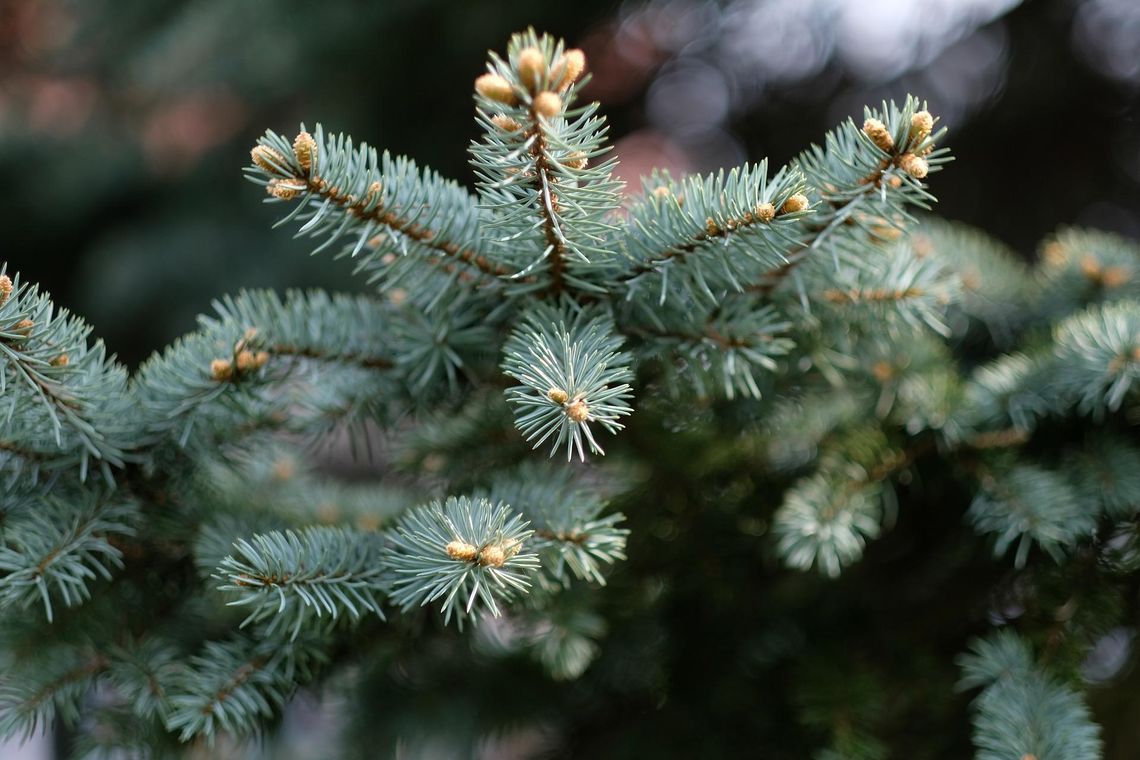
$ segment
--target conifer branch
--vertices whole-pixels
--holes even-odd
[[[443,258],[448,258],[473,267],[483,274],[495,277],[508,276],[510,271],[495,264],[473,250],[461,247],[455,242],[437,239],[434,232],[418,224],[411,218],[404,217],[380,204],[373,205],[367,196],[360,198],[347,194],[336,186],[331,186],[327,180],[317,177],[303,177],[298,179],[304,182],[306,191],[320,198],[325,198],[348,214],[363,222],[373,222],[377,225],[402,234],[411,240],[439,254]]]
[[[71,493],[67,498],[55,495],[36,499],[6,521],[6,530],[0,537],[0,608],[15,607],[25,608],[37,603],[42,603],[48,622],[54,619],[54,602],[59,601],[69,607],[78,605],[90,596],[89,584],[98,578],[111,579],[113,569],[122,568],[121,552],[112,542],[112,537],[132,535],[138,518],[137,507],[127,500],[95,493]]]
[[[662,306],[670,298],[693,299],[715,305],[725,290],[741,292],[764,271],[785,261],[785,249],[794,246],[798,228],[809,210],[802,173],[784,169],[769,179],[766,162],[712,175],[688,177],[677,183],[661,172],[643,181],[644,191],[629,207],[629,222],[621,241],[628,263],[620,279],[633,297],[643,297]]]
[[[392,400],[372,393],[395,384],[396,361],[389,359],[388,336],[370,329],[371,324],[394,321],[394,307],[376,299],[293,292],[283,298],[264,291],[250,291],[215,302],[216,317],[201,319],[201,330],[182,339],[172,349],[144,364],[134,381],[134,391],[152,436],[152,447],[173,439],[183,449],[194,438],[208,447],[228,438],[283,423],[300,430],[320,431],[329,420],[359,412],[368,416],[380,414],[384,403]],[[274,355],[307,362],[336,362],[342,368],[327,378],[317,378],[304,367],[281,369]]]
[[[566,310],[538,307],[508,339],[503,364],[503,371],[523,384],[507,389],[507,397],[516,410],[516,425],[536,448],[551,440],[551,456],[563,447],[569,461],[576,450],[583,461],[587,442],[591,453],[604,454],[591,429],[592,422],[614,434],[624,426],[617,420],[633,411],[627,402],[631,388],[625,381],[632,379],[627,356],[619,350],[622,340],[616,335],[612,320],[597,311],[571,307]]]
[[[0,449],[18,457],[0,455],[0,464],[9,474],[27,474],[26,479],[35,482],[41,471],[54,471],[77,466],[80,479],[85,479],[92,464],[96,465],[107,482],[113,481],[112,467],[122,467],[129,458],[130,438],[123,416],[128,407],[125,370],[110,358],[101,342],[88,343],[91,328],[65,310],[55,308],[47,295],[8,276],[0,265],[0,418],[5,420]]]
[[[822,292],[821,297],[828,302],[838,305],[869,303],[899,302],[922,297],[927,294],[921,287],[913,286],[905,289],[888,290],[883,288],[871,289],[852,288],[847,290],[835,289],[829,289]]]
[[[1096,511],[1079,497],[1073,486],[1057,473],[1035,465],[1024,464],[998,471],[985,467],[981,474],[982,488],[973,501],[967,516],[978,532],[995,534],[994,555],[1001,556],[1016,542],[1015,566],[1021,567],[1025,565],[1030,547],[1035,544],[1057,560],[1061,557],[1066,547],[1075,545],[1080,538],[1091,535],[1096,527]]]
[[[369,270],[391,287],[409,274],[398,261],[414,248],[419,264],[429,262],[453,279],[481,278],[485,284],[494,286],[499,278],[514,273],[483,251],[482,216],[466,191],[405,159],[393,159],[386,153],[380,155],[365,143],[356,148],[342,135],[326,135],[318,124],[315,137],[302,129],[293,144],[270,130],[251,151],[252,165],[246,169],[248,178],[266,188],[271,200],[287,202],[302,199],[281,224],[296,218],[303,222],[297,234],[326,237],[318,250],[324,249],[343,237],[352,236],[356,241],[342,252],[352,258],[363,254],[357,270]]]
[[[641,357],[660,359],[667,376],[665,384],[675,390],[683,386],[693,387],[701,397],[718,390],[729,399],[739,394],[758,399],[762,395],[760,378],[776,370],[778,358],[787,354],[795,344],[785,335],[792,325],[773,306],[757,306],[753,298],[729,296],[714,308],[692,308],[681,311],[665,311],[652,308],[643,301],[636,301],[620,323],[621,332],[641,339],[634,349]],[[672,367],[676,358],[684,360],[684,372],[675,372]]]
[[[541,560],[540,582],[547,589],[569,587],[572,576],[591,583],[606,585],[604,569],[625,558],[624,550],[629,530],[617,527],[625,518],[620,512],[603,516],[605,501],[575,480],[573,472],[564,467],[555,467],[547,463],[531,462],[496,479],[489,490],[491,498],[503,500],[516,506],[534,525],[534,547]]]
[[[779,551],[788,565],[805,570],[815,566],[826,575],[837,578],[843,567],[861,556],[867,540],[877,537],[880,531],[882,488],[881,481],[871,478],[862,467],[852,466],[844,472],[821,472],[797,482],[785,495],[783,503],[776,513],[774,525]]]
[[[528,443],[571,458],[602,453],[597,430],[617,433],[632,410],[633,383],[648,379],[649,425],[690,428],[719,475],[725,449],[748,452],[747,477],[726,479],[726,508],[752,490],[795,480],[767,530],[790,565],[836,575],[891,521],[893,479],[929,452],[1010,459],[999,488],[987,479],[970,515],[978,531],[1038,543],[1059,556],[1086,535],[1085,523],[1133,517],[1140,481],[1115,476],[1135,467],[1140,450],[1111,443],[1115,455],[1066,451],[1067,490],[1084,517],[1048,501],[1022,504],[1058,478],[1063,464],[1033,465],[1020,445],[1038,416],[1088,407],[1103,415],[1119,412],[1139,384],[1130,355],[1134,318],[1121,248],[1100,245],[1088,263],[1067,254],[1042,290],[1080,282],[1087,313],[1065,319],[1051,342],[963,379],[951,350],[963,314],[993,316],[975,303],[962,306],[952,280],[985,261],[985,254],[948,261],[895,239],[911,208],[932,201],[921,181],[948,159],[934,148],[933,119],[912,100],[868,113],[862,129],[849,122],[791,165],[769,176],[767,163],[677,181],[658,173],[625,211],[597,104],[578,105],[586,57],[533,30],[515,36],[475,82],[476,121],[484,133],[470,148],[478,196],[410,162],[316,128],[289,141],[270,131],[254,146],[246,173],[275,202],[293,203],[282,221],[347,257],[382,291],[379,297],[252,291],[221,299],[195,332],[145,364],[130,385],[76,321],[23,312],[36,295],[0,275],[0,354],[7,350],[0,418],[15,420],[0,436],[1,489],[0,604],[16,611],[43,602],[64,644],[58,666],[19,686],[41,721],[59,715],[120,752],[179,739],[211,742],[222,731],[244,738],[274,718],[294,690],[351,647],[373,645],[348,630],[393,607],[408,615],[427,605],[461,626],[477,618],[500,646],[535,658],[556,678],[578,677],[597,655],[607,622],[587,602],[627,554],[624,515],[606,511],[606,496],[622,489],[602,467],[520,460]],[[337,482],[296,445],[351,425],[377,453],[385,484]],[[97,493],[80,478],[89,459],[109,468],[138,461],[112,494]],[[108,634],[105,611],[129,598],[153,621],[124,644],[120,614]],[[240,622],[199,592],[206,581],[247,612],[245,635],[229,631]],[[772,417],[771,399],[805,408],[765,434],[751,422]],[[87,601],[100,578],[115,584],[65,621],[51,609]],[[1055,379],[1041,404],[1029,399],[1028,383]],[[801,299],[769,295],[794,276]],[[6,667],[14,649],[5,639],[0,625],[0,660]],[[468,493],[423,504],[423,493]],[[128,578],[113,578],[128,552]]]
[[[550,276],[551,280],[549,288],[554,295],[560,294],[564,286],[563,274],[564,266],[565,245],[556,214],[557,208],[557,196],[551,190],[552,166],[546,157],[548,150],[546,135],[545,117],[536,111],[536,107],[533,101],[530,108],[530,118],[533,125],[526,135],[531,145],[531,152],[534,162],[534,185],[539,198],[538,209],[548,254]]]
[[[262,534],[234,543],[237,553],[222,560],[214,577],[225,582],[218,589],[238,594],[229,605],[248,605],[252,609],[241,625],[267,621],[266,633],[273,635],[279,630],[289,630],[294,641],[304,625],[327,615],[330,623],[345,615],[357,621],[368,611],[382,618],[381,600],[387,584],[382,581],[384,570],[378,561],[380,545],[376,534],[356,533],[335,527],[313,527],[300,532],[287,531]]]
[[[672,244],[648,260],[635,264],[626,277],[631,279],[646,273],[658,271],[660,265],[668,262],[672,259],[684,257],[702,249],[707,244],[724,243],[734,234],[746,232],[753,228],[772,223],[777,216],[798,213],[806,209],[806,197],[799,194],[792,194],[777,206],[766,200],[759,201],[753,210],[743,212],[739,217],[731,215],[719,220],[711,216],[706,219],[704,227],[697,230],[686,240]],[[656,198],[670,198],[667,185],[660,185],[653,190]],[[761,198],[766,194],[761,190]],[[666,191],[660,194],[657,190]]]
[[[895,226],[908,219],[907,206],[926,208],[933,197],[926,192],[921,181],[949,160],[946,151],[935,148],[945,131],[932,132],[937,121],[914,97],[908,97],[901,107],[892,102],[877,110],[867,109],[863,128],[859,129],[850,121],[827,135],[826,148],[814,147],[800,156],[794,165],[806,175],[821,202],[806,228],[807,232],[799,247],[788,252],[786,260],[750,285],[749,289],[762,295],[769,295],[814,251],[822,249],[865,209],[873,216],[895,220]],[[867,205],[877,197],[879,203],[872,208]]]
[[[567,288],[596,294],[604,291],[601,280],[613,267],[605,242],[616,228],[612,215],[618,205],[621,183],[612,177],[613,160],[590,164],[608,150],[604,145],[606,128],[594,102],[579,109],[571,107],[584,80],[585,59],[580,50],[566,50],[561,41],[530,31],[511,38],[506,61],[492,52],[487,73],[475,80],[477,119],[484,130],[484,138],[471,144],[471,163],[479,178],[479,190],[485,207],[493,211],[489,226],[501,234],[496,244],[518,265],[517,279],[538,275],[541,291],[556,298]],[[519,241],[526,241],[523,249],[538,249],[537,255],[519,252]]]
[[[56,662],[35,661],[41,672],[21,672],[16,668],[0,676],[0,738],[16,738],[25,742],[38,732],[48,730],[57,718],[71,726],[78,722],[82,702],[97,677],[107,669],[109,662],[102,654],[88,650]]]
[[[501,614],[499,601],[508,601],[529,590],[529,577],[539,566],[538,555],[526,550],[526,543],[533,533],[525,521],[506,504],[495,504],[483,498],[451,497],[442,503],[436,502],[407,511],[389,535],[390,543],[384,552],[384,562],[393,574],[391,600],[405,611],[442,599],[445,622],[455,617],[460,628],[478,603],[496,617]]]
[[[164,721],[168,730],[178,733],[181,742],[202,736],[212,744],[217,732],[225,731],[237,736],[247,735],[256,729],[257,721],[271,717],[276,710],[280,709],[299,683],[309,680],[327,657],[312,641],[302,639],[289,643],[272,638],[259,641],[242,637],[236,637],[225,641],[206,643],[201,654],[190,659],[189,667],[180,673],[169,688],[170,711]]]
[[[1078,693],[1049,674],[1039,665],[1034,663],[1027,644],[1007,629],[985,639],[973,641],[970,653],[958,658],[964,675],[959,684],[960,689],[984,687],[972,704],[975,745],[981,760],[1002,760],[1006,758],[1064,758],[1068,760],[1097,760],[1103,755],[1099,729],[1092,721],[1090,712]]]
[[[164,716],[168,709],[168,690],[170,683],[179,669],[180,651],[156,635],[110,647],[107,654],[110,662],[107,673],[108,679],[117,691],[130,702],[134,713],[144,719]]]

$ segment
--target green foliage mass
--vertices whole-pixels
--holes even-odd
[[[934,203],[926,182],[951,160],[936,122],[916,98],[868,109],[776,172],[764,161],[703,177],[652,176],[625,202],[596,104],[579,105],[579,53],[532,31],[516,35],[476,83],[475,116],[483,134],[469,146],[477,192],[320,126],[291,138],[268,131],[255,145],[246,175],[283,209],[280,222],[351,262],[369,285],[365,295],[248,291],[222,298],[194,331],[128,376],[83,325],[14,273],[0,281],[0,609],[0,734],[24,737],[57,723],[73,730],[75,754],[114,750],[157,756],[234,743],[272,730],[294,692],[323,683],[351,708],[337,727],[338,756],[435,750],[470,755],[497,737],[538,735],[569,755],[839,757],[962,756],[964,747],[914,732],[914,715],[965,734],[967,706],[954,692],[954,655],[988,627],[1000,628],[961,659],[979,757],[1055,760],[1099,757],[1100,735],[1082,695],[1082,664],[1107,632],[1131,621],[1127,590],[1136,579],[1140,392],[1140,251],[1129,241],[1086,230],[1061,230],[1032,269],[977,232],[912,214]],[[337,477],[350,455],[371,465],[366,480]],[[840,625],[852,632],[848,647],[817,636]],[[952,577],[967,591],[940,598]],[[674,652],[700,652],[688,670]]]

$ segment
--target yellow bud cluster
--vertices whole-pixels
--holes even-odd
[[[915,113],[911,119],[911,139],[916,142],[924,139],[932,133],[934,122],[934,118],[928,111],[922,110]]]
[[[509,105],[513,105],[518,101],[511,85],[505,78],[497,74],[488,73],[482,75],[475,80],[475,89],[479,94],[491,100]]]
[[[225,382],[234,379],[236,375],[246,374],[257,370],[266,365],[270,357],[269,352],[262,350],[250,350],[249,345],[257,335],[257,328],[248,328],[234,346],[234,351],[232,359],[219,358],[212,361],[210,367],[210,375],[216,382]]]
[[[796,193],[791,196],[785,201],[780,210],[780,213],[785,214],[796,213],[804,210],[808,207],[809,203],[807,196],[802,193]]]
[[[292,458],[286,457],[282,457],[275,462],[273,466],[273,476],[276,480],[285,481],[292,479],[296,471],[296,465]]]
[[[446,554],[452,559],[462,562],[478,562],[480,566],[497,568],[503,566],[509,558],[518,552],[518,544],[513,545],[509,552],[499,545],[491,544],[480,549],[474,545],[460,539],[456,539],[448,543],[445,548]]]
[[[373,181],[367,189],[364,200],[365,204],[379,203],[382,195],[383,185],[378,181]]]
[[[877,119],[869,118],[864,121],[863,131],[871,140],[875,145],[885,152],[890,153],[894,150],[894,141],[892,136],[883,122]]]
[[[1079,267],[1083,275],[1094,284],[1109,289],[1119,288],[1127,283],[1131,278],[1131,271],[1127,266],[1119,265],[1103,267],[1099,259],[1091,254],[1087,254],[1079,261]]]
[[[546,58],[538,48],[532,46],[523,49],[517,56],[517,69],[520,80],[527,88],[533,91],[539,87],[546,73]]]
[[[474,546],[461,540],[453,540],[446,545],[445,550],[449,557],[456,560],[469,562],[475,560],[479,553],[478,549]]]
[[[250,372],[261,368],[268,362],[269,356],[268,352],[264,351],[253,352],[248,350],[240,350],[236,357],[236,365],[239,372]]]
[[[289,165],[287,159],[279,152],[275,149],[265,145],[257,144],[251,150],[251,159],[255,165],[267,172],[281,176],[288,176],[284,170]]]
[[[281,200],[292,200],[302,193],[306,189],[306,185],[298,180],[288,179],[274,179],[269,181],[266,187],[267,194]]]
[[[295,138],[293,145],[294,154],[299,165],[306,174],[311,173],[312,168],[317,152],[317,143],[310,133],[303,131]]]
[[[549,119],[561,113],[563,105],[561,97],[553,92],[548,91],[544,91],[535,96],[533,103],[533,109],[535,114]]]
[[[929,171],[929,166],[926,160],[912,153],[906,153],[899,160],[899,166],[911,176],[917,179],[922,179],[926,177]]]
[[[565,104],[561,95],[575,82],[579,80],[585,70],[586,60],[583,51],[575,49],[566,50],[548,67],[547,55],[540,47],[531,45],[522,49],[514,56],[513,65],[517,77],[514,83],[502,74],[489,72],[476,78],[475,89],[478,94],[487,99],[509,106],[519,105],[519,94],[516,90],[517,84],[534,95],[530,100],[530,109],[534,117],[552,118],[562,113]],[[504,131],[511,132],[521,129],[519,123],[507,115],[498,115],[491,118],[493,124]],[[568,159],[567,165],[573,168],[585,168],[585,156]]]
[[[491,120],[494,125],[500,129],[507,132],[513,132],[518,130],[522,127],[516,120],[508,116],[502,115],[496,115]]]
[[[1101,278],[1101,283],[1105,288],[1114,289],[1125,285],[1131,278],[1131,272],[1128,267],[1121,265],[1108,267],[1104,272]]]
[[[233,376],[233,365],[230,360],[222,359],[216,359],[211,362],[210,369],[211,378],[218,382],[224,382],[230,380]]]
[[[583,399],[576,399],[567,406],[566,411],[567,416],[573,421],[580,423],[588,419],[590,412],[589,407]]]
[[[564,52],[562,56],[554,64],[551,69],[550,78],[551,85],[556,89],[561,91],[568,88],[580,78],[586,67],[586,59],[584,53],[578,49],[571,49]]]
[[[575,151],[568,155],[564,161],[565,166],[574,169],[584,169],[588,163],[588,159],[586,155],[579,151]]]
[[[479,552],[478,558],[481,565],[496,568],[501,567],[505,564],[507,557],[505,552],[500,546],[494,545],[488,545]]]

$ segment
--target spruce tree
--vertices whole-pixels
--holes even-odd
[[[197,329],[129,374],[78,319],[6,267],[0,278],[0,609],[0,737],[68,727],[74,756],[116,751],[145,757],[219,751],[271,730],[299,687],[343,695],[335,756],[366,757],[424,748],[464,757],[506,731],[538,734],[562,754],[860,758],[957,756],[935,736],[900,724],[936,703],[940,728],[957,721],[952,681],[969,696],[978,757],[1053,760],[1101,757],[1101,739],[1083,699],[1082,664],[1105,634],[1135,618],[1129,592],[1140,568],[1136,516],[1140,501],[1140,250],[1125,240],[1093,231],[1061,230],[1032,269],[978,232],[913,214],[933,204],[926,181],[950,160],[937,119],[915,98],[867,109],[778,171],[763,162],[705,176],[652,175],[625,201],[597,105],[577,102],[587,66],[582,52],[532,30],[516,35],[475,81],[474,193],[411,162],[317,127],[287,136],[268,131],[253,148],[246,176],[282,208],[281,223],[347,261],[368,283],[365,294],[248,291],[221,297]],[[952,577],[966,591],[945,601],[944,638],[929,645],[898,633],[900,669],[883,659],[875,627],[924,628],[874,613]],[[708,644],[696,676],[674,658],[679,641]],[[851,646],[811,637],[846,618]],[[679,704],[705,711],[707,726],[672,721]],[[904,562],[913,577],[886,577]],[[347,455],[363,466],[346,478]]]

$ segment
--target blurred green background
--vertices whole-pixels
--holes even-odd
[[[618,3],[588,0],[573,3],[317,0],[0,0],[0,223],[6,231],[1,259],[91,321],[113,350],[132,365],[189,328],[214,296],[244,286],[353,286],[345,264],[307,256],[307,243],[269,229],[271,214],[240,174],[255,136],[266,127],[291,133],[299,121],[316,122],[412,157],[467,183],[466,144],[475,134],[469,90],[489,48],[501,48],[510,33],[531,24],[587,49],[594,78],[590,94],[604,102],[630,186],[652,165],[703,171],[767,156],[781,164],[843,117],[860,114],[862,104],[913,92],[926,98],[948,127],[958,163],[934,185],[944,215],[980,226],[1025,253],[1059,223],[1079,223],[1140,235],[1140,136],[1136,122],[1140,92],[1140,3],[1130,0],[884,0],[874,3],[837,0]]]

